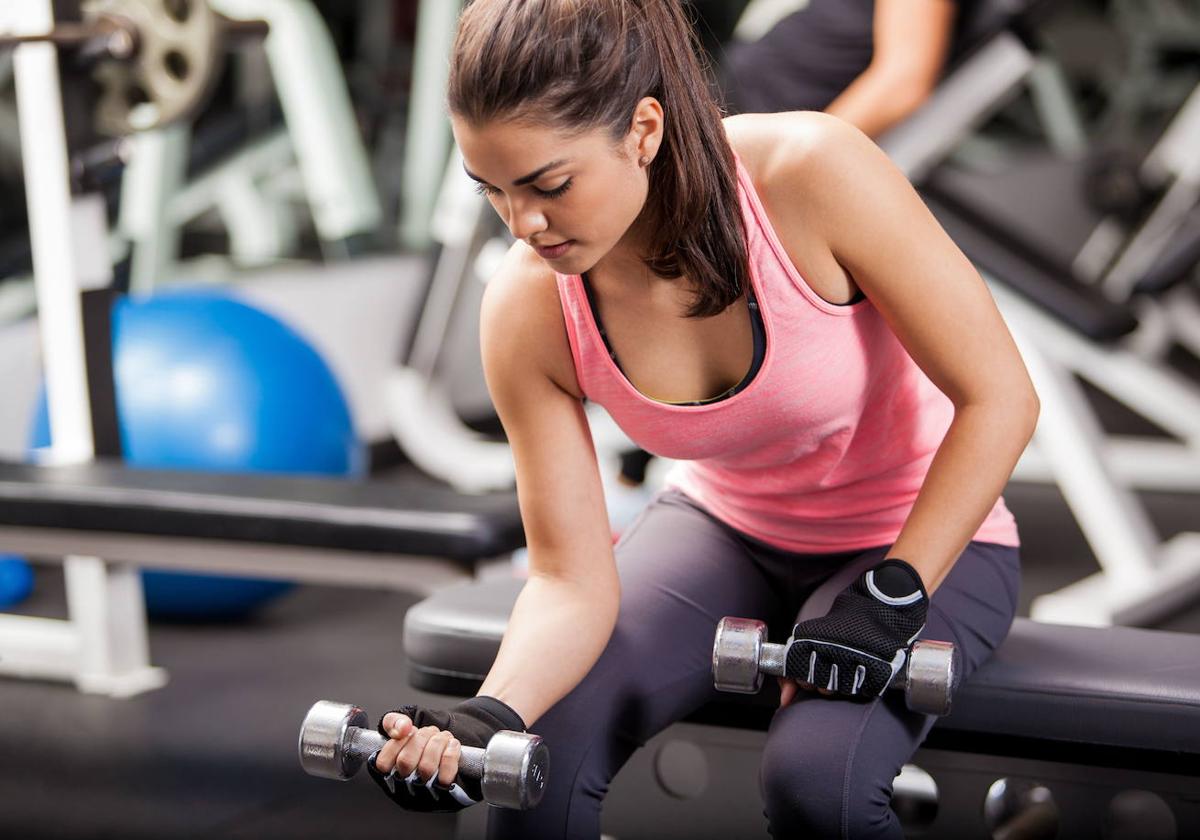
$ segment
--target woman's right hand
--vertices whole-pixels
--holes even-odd
[[[784,677],[776,677],[780,687],[780,703],[779,708],[782,709],[791,704],[799,690],[799,688],[795,681]]]
[[[376,755],[374,762],[376,770],[384,774],[392,773],[403,780],[415,773],[420,783],[425,784],[434,779],[441,788],[448,789],[453,785],[457,776],[461,745],[451,732],[430,725],[418,729],[407,715],[391,711],[382,718],[380,727],[390,738]]]
[[[496,698],[477,695],[444,711],[409,705],[388,712],[380,719],[379,732],[389,740],[367,763],[368,772],[388,797],[407,810],[430,812],[455,812],[483,800],[481,780],[457,775],[462,745],[485,748],[495,733],[506,730],[525,732],[525,725],[519,714]]]

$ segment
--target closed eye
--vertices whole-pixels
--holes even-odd
[[[555,199],[560,197],[568,191],[573,183],[573,178],[566,181],[560,186],[552,190],[542,190],[535,187],[532,188],[537,195],[549,199]],[[478,194],[486,196],[494,196],[500,194],[500,190],[484,182],[477,181],[474,188]]]
[[[541,196],[550,199],[555,199],[563,195],[569,190],[573,183],[573,178],[569,178],[560,186],[552,190],[546,191],[535,188],[535,192]]]

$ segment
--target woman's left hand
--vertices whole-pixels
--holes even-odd
[[[787,643],[785,674],[781,681],[781,708],[791,703],[800,687],[854,699],[869,699],[881,695],[905,663],[910,646],[924,628],[929,598],[918,573],[906,561],[891,558],[867,571],[838,595],[827,616],[798,623]]]

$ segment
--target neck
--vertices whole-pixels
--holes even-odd
[[[628,291],[643,291],[659,289],[664,283],[674,283],[675,281],[666,281],[650,270],[646,263],[646,259],[650,252],[650,238],[644,216],[639,216],[614,247],[597,262],[588,272],[589,278],[603,277],[606,287]]]

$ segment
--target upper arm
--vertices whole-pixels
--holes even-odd
[[[935,219],[905,177],[876,145],[855,128],[831,116],[810,114],[788,126],[792,142],[782,142],[766,176],[775,195],[790,196],[785,224],[810,225],[880,313],[917,364],[941,390],[959,406],[998,397],[1005,400],[1036,399],[1019,353],[990,292],[973,266]]]
[[[518,496],[530,554],[530,573],[590,581],[614,575],[610,532],[593,444],[577,387],[554,278],[522,242],[514,245],[498,273],[486,287],[481,310],[481,350],[488,389],[511,446],[516,469]]]
[[[935,87],[940,77],[951,44],[958,4],[953,0],[876,0],[873,21],[873,55],[870,69],[922,99]]]

